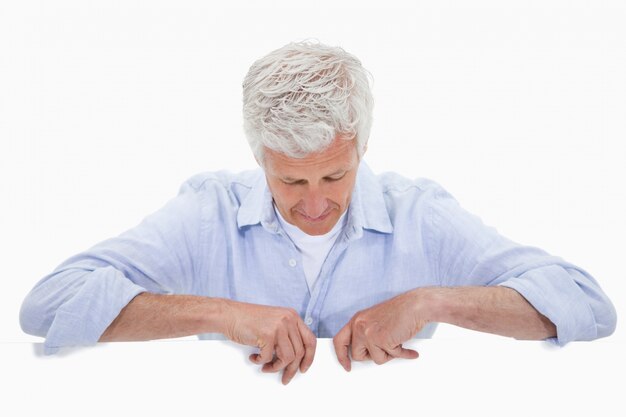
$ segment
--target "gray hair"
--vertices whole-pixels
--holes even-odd
[[[369,84],[370,74],[356,57],[341,48],[304,41],[285,45],[253,63],[243,81],[243,107],[244,131],[256,159],[263,165],[265,147],[294,158],[301,158],[310,153],[324,150],[338,136],[344,139],[356,139],[358,158],[364,153],[371,129],[373,102]]]

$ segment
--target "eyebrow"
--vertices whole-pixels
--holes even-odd
[[[340,169],[330,174],[324,176],[324,178],[332,177],[340,174],[343,173],[345,174],[348,170],[344,168],[340,168]],[[301,181],[301,179],[296,179],[289,176],[286,176],[282,178],[285,181],[290,182],[294,182]]]

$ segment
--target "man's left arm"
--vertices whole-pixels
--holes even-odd
[[[501,335],[523,340],[541,340],[557,336],[556,326],[545,316],[540,313],[520,294],[515,290],[501,286],[487,287],[430,287],[418,288],[408,293],[414,297],[414,315],[427,322],[442,322],[477,331]]]
[[[412,357],[416,354],[408,352],[400,346],[428,322],[444,322],[475,330],[523,339],[547,339],[560,345],[576,340],[590,340],[611,335],[616,327],[616,313],[612,304],[593,277],[581,268],[535,247],[520,245],[498,234],[495,228],[487,226],[476,216],[464,210],[445,189],[433,182],[429,190],[427,217],[421,234],[433,237],[430,257],[431,269],[441,283],[440,287],[418,288],[357,313],[335,337],[335,347],[341,363],[345,368],[348,345],[352,345],[352,352],[357,360],[372,359],[381,363],[393,357]],[[382,326],[384,312],[397,317]]]
[[[540,340],[556,336],[556,327],[551,321],[541,314],[516,291],[510,288],[497,286],[493,287],[421,287],[404,293],[357,313],[337,334],[334,339],[335,348],[340,364],[349,372],[351,365],[350,356],[356,361],[371,360],[378,364],[382,364],[394,358],[415,359],[418,355],[416,351],[402,347],[402,343],[411,338],[428,323],[433,322],[447,323],[473,330],[513,337],[517,339]]]
[[[432,188],[432,196],[430,200],[432,232],[436,242],[433,254],[433,269],[443,287],[482,286],[486,290],[494,290],[498,287],[505,287],[515,290],[537,312],[555,325],[557,334],[535,339],[547,339],[562,346],[573,340],[591,340],[612,334],[616,324],[616,312],[611,302],[593,276],[578,266],[536,247],[519,244],[499,234],[495,228],[485,225],[480,218],[461,207],[455,198],[442,187],[437,185]],[[504,316],[500,319],[498,313],[491,319],[512,327],[488,332],[523,338],[526,315],[517,323],[506,323],[507,304],[501,302],[498,310]],[[519,307],[525,303],[521,300],[515,305]],[[468,298],[457,302],[473,302]],[[503,292],[493,292],[495,298]]]

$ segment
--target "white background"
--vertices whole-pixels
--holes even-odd
[[[375,118],[366,159],[375,172],[393,170],[412,178],[425,176],[442,184],[467,208],[514,241],[539,247],[576,264],[595,276],[621,313],[625,310],[624,281],[625,190],[626,88],[626,4],[622,1],[467,1],[407,2],[319,1],[297,4],[293,1],[239,1],[219,2],[197,1],[1,1],[0,6],[0,248],[2,290],[0,294],[0,342],[41,340],[22,333],[18,321],[19,306],[32,286],[66,258],[131,227],[175,196],[181,183],[196,172],[221,169],[236,171],[256,166],[241,129],[241,82],[252,61],[289,42],[312,38],[353,52],[374,76]],[[470,332],[443,326],[437,336],[473,337]],[[625,338],[620,325],[612,338]]]
[[[487,416],[525,417],[538,416],[580,417],[585,416],[624,417],[623,379],[626,368],[623,358],[626,343],[613,337],[589,343],[575,342],[562,349],[548,349],[540,342],[519,341],[493,336],[480,338],[412,340],[405,345],[420,352],[419,359],[396,359],[379,366],[370,361],[353,363],[351,372],[345,372],[336,359],[331,339],[318,339],[314,362],[305,374],[298,373],[286,387],[280,384],[280,373],[265,374],[246,358],[252,350],[226,341],[161,340],[147,343],[137,342],[102,343],[87,349],[72,349],[50,357],[33,357],[33,343],[1,344],[0,369],[20,370],[0,379],[0,412],[7,410],[3,415],[80,417],[119,416],[296,416],[300,417],[341,416],[385,417],[396,416],[426,417]]]

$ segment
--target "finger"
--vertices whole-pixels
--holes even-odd
[[[283,372],[282,381],[284,385],[288,384],[291,379],[295,376],[302,360],[304,356],[304,348],[302,340],[299,332],[297,326],[290,328],[289,333],[289,338],[291,342],[294,349],[295,356],[293,361],[286,366]]]
[[[419,357],[419,353],[414,350],[405,348],[400,344],[394,348],[388,349],[390,348],[384,350],[391,356],[396,358],[411,359],[415,359]]]
[[[373,361],[378,365],[384,364],[393,358],[385,351],[379,347],[374,345],[370,343],[367,345],[367,349]]]
[[[272,361],[263,364],[262,369],[261,367],[262,372],[276,372],[284,367],[284,364],[282,367],[282,360],[280,356],[279,358],[279,352],[281,348],[277,345],[276,347],[275,345],[275,353],[273,357]],[[274,366],[279,368],[277,370],[273,370]]]
[[[368,349],[364,344],[353,344],[351,348],[351,355],[353,360],[356,361],[362,361],[371,360],[372,358]]]
[[[345,370],[349,372],[351,369],[351,362],[349,354],[349,349],[351,342],[352,332],[351,328],[351,324],[349,321],[335,336],[333,339],[334,346],[336,355],[339,362]]]
[[[264,372],[277,372],[281,370],[291,363],[294,359],[295,355],[293,347],[287,332],[283,327],[277,331],[276,359],[269,363],[264,364],[262,370]]]
[[[263,364],[268,363],[272,361],[274,357],[274,344],[272,340],[267,340],[269,341],[259,339],[256,345],[260,348],[260,353],[251,354],[248,359],[257,364]]]
[[[357,328],[352,332],[351,353],[352,359],[356,361],[363,361],[372,359],[367,345],[368,341],[364,335],[362,330]]]
[[[298,327],[302,339],[304,350],[304,357],[300,365],[300,370],[303,374],[309,369],[313,361],[315,353],[317,340],[316,336],[313,333],[300,319],[298,322]]]

